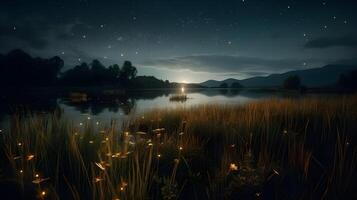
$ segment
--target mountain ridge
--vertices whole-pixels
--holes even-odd
[[[296,75],[300,77],[302,84],[308,87],[322,87],[334,85],[338,80],[338,79],[341,74],[345,74],[357,68],[357,66],[353,65],[326,65],[322,67],[308,69],[298,70],[294,70],[282,73],[277,73],[271,74],[267,76],[258,76],[240,80],[232,78],[229,78],[221,81],[213,80],[208,80],[198,84],[207,87],[219,87],[222,83],[226,83],[230,86],[234,82],[238,82],[245,87],[280,87],[283,83],[286,78],[293,75]]]

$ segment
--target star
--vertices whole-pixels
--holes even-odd
[[[290,6],[287,6],[288,9],[290,9]]]
[[[344,20],[344,24],[347,24],[347,20]]]
[[[303,33],[303,36],[306,37],[308,35],[305,33]]]
[[[100,28],[104,28],[104,24],[102,24],[101,23]]]
[[[122,53],[119,55],[122,57],[125,55]]]
[[[230,45],[233,43],[230,41],[228,41],[227,44]]]
[[[86,39],[86,35],[82,35],[82,38],[85,39]]]
[[[64,51],[60,53],[63,55],[66,53]]]
[[[13,26],[13,30],[16,31],[17,27],[16,29],[16,26]]]
[[[81,58],[78,58],[78,61],[81,62]]]
[[[135,54],[138,55],[138,51],[136,51]]]

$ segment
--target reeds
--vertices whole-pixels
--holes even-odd
[[[169,99],[170,101],[174,101],[185,102],[188,98],[186,94],[178,94],[174,95],[171,95]]]
[[[209,198],[213,199],[261,197],[282,199],[321,198],[343,198],[355,195],[356,179],[356,164],[357,96],[348,97],[289,99],[273,99],[242,105],[208,105],[171,109],[160,109],[149,112],[118,127],[116,123],[95,123],[89,119],[80,125],[74,125],[56,113],[48,115],[13,116],[10,130],[2,130],[1,150],[6,157],[2,157],[2,170],[1,179],[13,179],[21,185],[22,191],[34,191],[38,198],[107,199],[189,199]]]

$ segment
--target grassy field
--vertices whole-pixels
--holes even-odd
[[[205,105],[184,108],[155,110],[145,113],[127,122],[97,122],[90,119],[80,124],[73,124],[61,116],[61,112],[43,115],[31,115],[26,117],[22,114],[12,116],[10,130],[1,131],[1,154],[0,189],[2,196],[9,195],[13,199],[19,197],[47,199],[211,199],[357,199],[357,175],[356,165],[357,161],[356,135],[357,127],[357,96],[346,97],[287,99],[272,99],[244,105]]]

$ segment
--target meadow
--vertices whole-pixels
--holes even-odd
[[[19,113],[12,116],[9,129],[1,131],[0,172],[0,189],[2,197],[34,199],[196,199],[357,199],[357,175],[356,165],[357,161],[356,135],[357,127],[357,96],[338,97],[312,97],[293,99],[271,99],[239,105],[204,105],[163,109],[157,109],[140,114],[125,122],[97,122],[90,118],[77,125],[63,117],[60,110],[49,114]]]

